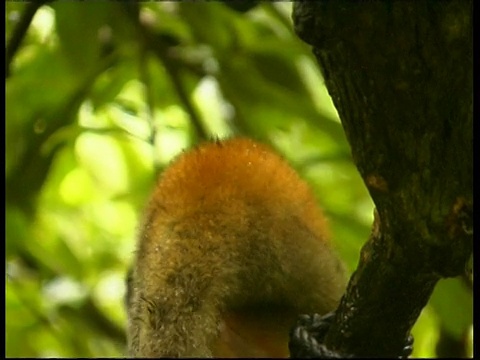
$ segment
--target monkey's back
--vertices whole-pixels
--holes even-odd
[[[240,219],[247,207],[268,211],[273,216],[295,216],[301,218],[314,234],[325,242],[327,237],[327,226],[308,186],[288,164],[268,147],[260,143],[244,138],[236,138],[222,142],[206,143],[193,150],[180,155],[162,175],[153,196],[152,206],[160,203],[169,217],[177,218],[200,211],[207,212],[217,212],[221,209],[228,209],[230,214]]]
[[[142,292],[141,297],[156,297],[162,299],[159,306],[170,311],[173,304],[181,302],[190,304],[189,317],[202,312],[206,322],[199,327],[205,335],[198,343],[209,344],[210,351],[217,356],[262,356],[261,352],[228,352],[240,343],[250,343],[261,338],[256,331],[264,325],[263,332],[282,334],[282,354],[286,355],[286,339],[293,316],[299,312],[325,312],[333,309],[339,299],[345,283],[342,266],[328,244],[327,224],[308,186],[288,164],[265,145],[246,139],[237,139],[205,144],[178,157],[162,174],[148,207],[137,253],[135,284]],[[165,313],[157,329],[165,334],[180,332],[171,313]],[[280,352],[266,351],[263,356],[279,356]],[[184,343],[183,348],[203,347]],[[167,351],[166,355],[185,354],[181,352],[172,353]],[[191,353],[200,357],[203,351]],[[265,338],[262,344],[269,344]]]

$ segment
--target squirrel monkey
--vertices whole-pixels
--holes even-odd
[[[150,200],[140,232],[128,303],[128,348],[132,357],[288,357],[288,333],[299,314],[316,312],[323,314],[336,308],[345,288],[346,278],[343,265],[329,244],[325,220],[308,186],[288,164],[265,145],[243,138],[204,144],[179,156],[163,173]]]

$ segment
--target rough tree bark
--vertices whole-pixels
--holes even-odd
[[[370,237],[362,250],[359,265],[352,277],[334,320],[324,340],[326,347],[339,353],[364,357],[399,356],[412,327],[440,278],[462,275],[472,251],[473,163],[473,118],[472,1],[423,1],[373,1],[369,2],[301,1],[295,3],[293,16],[297,35],[311,45],[323,73],[326,85],[337,109],[352,150],[353,158],[376,205],[375,219]]]

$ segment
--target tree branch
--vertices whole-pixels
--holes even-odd
[[[37,0],[27,4],[24,11],[21,15],[20,19],[15,27],[9,40],[6,47],[6,54],[5,69],[6,79],[10,74],[11,64],[16,53],[25,36],[33,18],[39,8],[45,4],[52,1],[50,0]]]
[[[32,132],[29,133],[30,137],[26,141],[27,147],[24,152],[20,155],[15,167],[11,171],[6,178],[6,203],[17,207],[28,214],[34,213],[36,195],[37,195],[46,178],[55,154],[62,144],[58,143],[47,151],[42,151],[42,148],[52,135],[61,128],[70,124],[83,101],[87,96],[90,89],[100,74],[113,65],[118,58],[118,53],[115,51],[101,60],[87,74],[62,105],[52,111],[43,117],[41,117],[35,114],[32,119],[27,120],[32,124],[42,122],[42,131]]]
[[[129,18],[137,29],[139,34],[139,38],[142,39],[144,48],[152,52],[161,62],[170,78],[171,82],[180,102],[183,106],[190,116],[191,122],[197,136],[201,139],[205,139],[209,138],[207,130],[195,106],[191,100],[185,88],[180,75],[179,67],[169,55],[170,45],[160,37],[155,35],[151,29],[140,21],[140,6],[136,3],[126,3],[124,8]]]
[[[352,150],[353,159],[376,205],[375,221],[370,238],[362,250],[359,264],[337,311],[336,317],[325,338],[327,347],[338,352],[358,356],[400,356],[408,334],[440,278],[462,275],[472,251],[473,168],[472,109],[473,72],[472,47],[472,2],[462,1],[428,2],[315,2],[301,1],[294,4],[295,30],[300,37],[311,45],[324,75],[326,85],[337,109]]]

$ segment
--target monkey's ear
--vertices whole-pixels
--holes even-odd
[[[126,289],[124,301],[125,305],[127,309],[130,307],[131,302],[131,298],[133,294],[133,267],[130,267],[127,272],[126,277]]]

